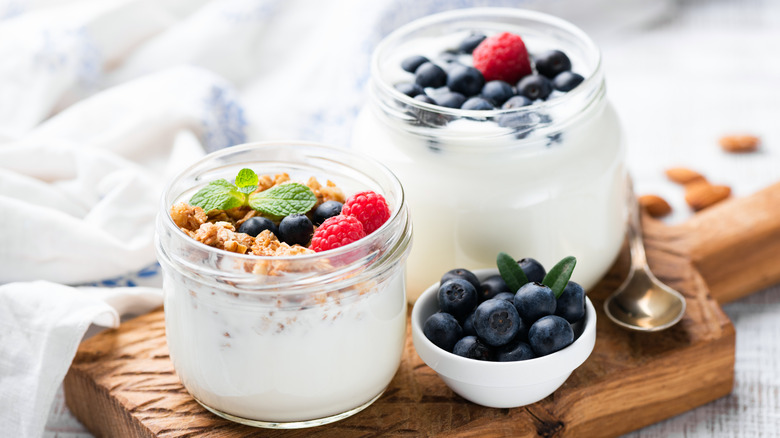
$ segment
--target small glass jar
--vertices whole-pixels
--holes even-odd
[[[401,360],[406,328],[405,262],[411,245],[411,226],[401,184],[386,167],[368,158],[344,149],[304,143],[260,143],[233,147],[209,155],[176,177],[164,191],[157,223],[157,255],[162,266],[167,341],[174,367],[185,388],[202,406],[227,419],[254,426],[274,428],[299,428],[329,423],[361,411],[380,396],[393,377]],[[368,189],[384,195],[392,211],[390,219],[367,237],[337,249],[309,255],[269,257],[233,253],[207,246],[189,237],[175,225],[168,212],[174,203],[189,200],[192,194],[209,182],[221,178],[231,180],[244,166],[261,175],[287,172],[293,181],[306,181],[311,177],[335,182],[347,195]]]
[[[517,258],[530,257],[538,260],[548,269],[565,256],[574,255],[578,260],[573,279],[588,289],[611,267],[623,241],[626,222],[624,144],[620,123],[612,106],[608,103],[599,50],[583,32],[569,23],[549,15],[516,9],[487,8],[458,10],[430,16],[411,23],[390,34],[376,48],[372,60],[368,102],[359,115],[353,131],[352,148],[385,163],[398,176],[404,186],[414,223],[416,244],[410,256],[408,290],[411,301],[449,269],[495,267],[496,253],[503,251]],[[530,54],[552,49],[563,50],[571,59],[574,71],[586,77],[575,89],[525,107],[482,111],[454,109],[428,104],[407,96],[393,87],[400,82],[414,82],[414,76],[400,68],[401,61],[409,55],[423,55],[444,67],[455,58],[462,63],[470,63],[470,55],[455,55],[450,49],[474,31],[488,34],[509,32],[521,35]]]

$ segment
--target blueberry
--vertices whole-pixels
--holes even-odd
[[[442,275],[440,279],[440,284],[443,284],[448,281],[456,278],[465,280],[472,284],[478,292],[481,288],[481,284],[479,280],[476,275],[472,272],[466,269],[462,268],[457,268],[449,271]]]
[[[509,302],[513,303],[514,297],[516,295],[510,292],[500,292],[502,293],[497,294],[492,298],[495,299],[499,299],[509,301]]]
[[[332,200],[321,203],[314,211],[313,216],[313,220],[315,224],[319,225],[327,219],[338,215],[341,213],[343,205],[342,203],[335,201]]]
[[[419,66],[427,62],[430,62],[428,58],[420,55],[413,55],[404,59],[401,63],[401,67],[406,71],[411,73],[415,73],[415,72]]]
[[[473,67],[458,64],[454,66],[449,70],[447,80],[447,86],[451,91],[463,94],[465,96],[473,96],[479,93],[485,83],[484,77],[480,71]]]
[[[429,104],[435,105],[437,103],[431,97],[425,94],[421,94],[414,96],[415,99]]]
[[[513,96],[514,92],[510,84],[499,80],[494,80],[485,83],[480,93],[481,97],[491,101],[494,105],[499,106],[505,103],[509,98]]]
[[[559,50],[550,50],[534,57],[535,65],[538,73],[550,79],[555,78],[560,72],[571,70],[571,61],[565,53]]]
[[[430,62],[425,62],[419,66],[415,72],[415,83],[422,87],[429,87],[436,88],[444,86],[447,80],[447,75],[442,68]]]
[[[445,63],[445,69],[451,64],[458,63],[460,57],[458,52],[454,50],[446,50],[437,56],[437,60]]]
[[[419,85],[415,83],[406,82],[400,83],[395,85],[395,88],[402,93],[410,97],[414,97],[423,93],[424,93],[424,89]]]
[[[428,317],[423,326],[423,333],[432,343],[445,350],[451,352],[453,347],[462,336],[462,329],[457,320],[451,314],[439,312]]]
[[[582,75],[568,71],[559,74],[553,79],[552,83],[555,89],[563,92],[567,92],[577,87],[584,79]]]
[[[534,282],[541,283],[546,275],[546,271],[542,264],[536,260],[532,258],[524,258],[517,261],[518,264],[521,268],[530,282]]]
[[[500,275],[493,275],[486,278],[481,282],[478,290],[480,293],[480,297],[482,301],[493,298],[498,294],[502,292],[511,292],[506,283]]]
[[[474,312],[472,312],[463,320],[462,327],[464,336],[476,336],[476,331],[474,327]]]
[[[514,300],[514,305],[525,323],[530,324],[544,316],[553,315],[556,309],[556,299],[552,290],[548,287],[539,283],[529,282],[522,286],[515,295]]]
[[[278,228],[280,233],[277,236],[280,240],[290,245],[297,244],[303,246],[307,246],[309,243],[313,234],[314,228],[310,219],[306,216],[302,214],[295,214],[284,217],[281,221]]]
[[[517,338],[508,344],[499,348],[495,354],[495,360],[501,362],[526,360],[535,358],[537,355],[529,344],[520,339]]]
[[[483,98],[475,96],[468,99],[461,105],[461,109],[468,110],[479,110],[477,111],[490,110],[495,109],[493,105],[487,100]]]
[[[472,34],[467,37],[459,44],[458,49],[460,52],[469,54],[487,37],[483,34],[476,33],[478,34]]]
[[[542,99],[543,100],[547,98],[552,91],[553,87],[549,79],[539,74],[531,74],[524,77],[518,82],[517,87],[518,93],[523,95],[532,100]]]
[[[520,95],[516,95],[511,97],[502,105],[502,109],[509,109],[522,107],[530,105],[534,102],[533,101],[524,96]]]
[[[559,316],[565,319],[570,323],[574,323],[580,320],[585,314],[585,293],[583,288],[577,282],[569,281],[563,291],[557,300],[555,315]]]
[[[498,125],[501,127],[513,129],[516,133],[517,138],[521,139],[527,136],[533,130],[537,123],[531,113],[521,112],[519,113],[510,113],[499,116],[498,121]]]
[[[480,341],[476,336],[465,336],[458,341],[454,346],[452,352],[453,353],[460,356],[472,359],[487,361],[492,360],[493,355],[491,349]]]
[[[446,92],[436,97],[435,100],[437,105],[450,108],[460,108],[466,99],[462,94],[455,92]]]
[[[473,285],[464,279],[456,278],[442,283],[438,291],[438,300],[440,311],[451,314],[459,320],[465,318],[474,308],[478,304],[477,292]]]
[[[242,223],[239,227],[238,232],[247,234],[255,237],[263,231],[268,230],[278,238],[279,234],[278,228],[274,222],[267,218],[259,216],[255,216]]]
[[[528,335],[529,343],[537,355],[542,356],[558,351],[566,347],[572,343],[574,339],[573,331],[569,323],[564,319],[558,316],[550,315],[539,319],[530,327]]]
[[[475,309],[474,326],[478,336],[482,341],[491,346],[499,346],[504,345],[511,341],[517,334],[520,330],[523,323],[514,305],[508,301],[495,299],[485,300]]]

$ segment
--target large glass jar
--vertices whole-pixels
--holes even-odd
[[[401,184],[387,168],[368,158],[345,149],[298,143],[274,143],[237,146],[209,155],[175,178],[164,193],[157,225],[157,253],[163,269],[166,336],[175,370],[188,392],[206,408],[225,418],[256,426],[276,428],[306,427],[331,422],[358,412],[379,397],[395,374],[403,351],[406,325],[405,267],[411,239],[411,228]],[[221,178],[231,180],[244,166],[260,174],[288,173],[293,181],[306,181],[311,177],[333,181],[347,194],[370,189],[384,195],[392,211],[390,219],[367,237],[340,248],[309,255],[272,257],[238,254],[207,246],[193,239],[176,226],[168,212],[174,203],[187,199],[208,182]]]
[[[402,27],[385,38],[377,47],[372,58],[368,103],[359,116],[353,131],[352,148],[368,154],[389,166],[403,183],[415,228],[415,246],[409,258],[409,294],[411,301],[449,269],[494,267],[497,252],[502,251],[519,258],[530,257],[541,261],[548,269],[560,259],[571,254],[579,260],[572,279],[590,289],[609,268],[622,244],[626,221],[624,147],[620,124],[613,107],[607,102],[604,76],[599,50],[587,36],[572,24],[548,15],[515,9],[488,8],[459,10],[426,17]],[[550,49],[562,50],[571,58],[573,69],[586,79],[573,90],[526,107],[480,111],[452,109],[425,103],[403,94],[393,85],[414,80],[411,74],[401,69],[401,61],[410,55],[423,55],[445,66],[453,52],[448,50],[474,31],[490,34],[507,31],[522,36],[531,55]]]

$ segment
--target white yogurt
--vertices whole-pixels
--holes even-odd
[[[411,241],[411,226],[403,191],[396,177],[385,167],[368,158],[345,149],[304,143],[263,143],[233,147],[210,155],[180,174],[165,191],[157,224],[157,253],[163,270],[167,342],[175,369],[185,388],[204,406],[227,419],[255,426],[274,428],[297,428],[329,423],[359,412],[382,394],[398,368],[403,351],[406,327],[405,267]],[[286,172],[302,181],[313,175],[320,181],[331,179],[348,194],[368,189],[384,195],[392,212],[387,222],[369,235],[349,245],[315,254],[281,257],[264,257],[226,252],[197,242],[177,227],[168,213],[170,206],[214,179],[234,177],[245,166],[261,174]]]
[[[403,275],[397,275],[359,296],[312,305],[305,308],[295,304],[276,307],[273,299],[263,301],[249,296],[237,296],[200,285],[179,274],[165,272],[166,333],[174,366],[186,389],[202,403],[213,409],[245,419],[267,422],[297,422],[325,418],[343,413],[369,402],[382,393],[396,372],[404,345],[406,306]]]
[[[373,57],[370,103],[361,111],[353,131],[352,147],[385,163],[398,177],[404,186],[415,229],[415,244],[410,256],[408,294],[411,301],[450,268],[494,268],[496,254],[501,250],[518,258],[533,257],[549,268],[566,255],[574,255],[578,260],[573,279],[588,289],[595,284],[611,266],[623,242],[625,226],[625,186],[624,147],[620,124],[612,106],[606,100],[598,50],[582,32],[567,23],[545,15],[518,10],[484,9],[451,12],[430,17],[398,30],[383,41]],[[508,31],[522,36],[530,53],[557,47],[571,56],[575,72],[583,74],[587,80],[570,93],[560,93],[547,101],[519,110],[537,122],[519,139],[514,131],[496,124],[501,111],[481,112],[444,109],[418,103],[391,88],[400,81],[413,81],[413,75],[400,70],[400,59],[420,53],[434,59],[474,29],[489,33]],[[436,109],[451,121],[439,126],[424,126],[413,115]]]

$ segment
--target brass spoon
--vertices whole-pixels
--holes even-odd
[[[628,232],[631,257],[631,267],[627,278],[621,285],[604,303],[604,310],[608,317],[615,323],[627,329],[648,332],[664,330],[679,322],[685,313],[686,303],[685,298],[677,291],[664,284],[653,275],[648,266],[642,238],[639,207],[633,188],[629,186],[630,206]]]

